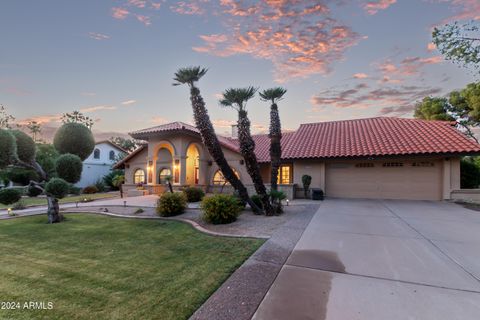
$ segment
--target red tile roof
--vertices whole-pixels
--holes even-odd
[[[383,156],[404,155],[454,154],[480,153],[480,144],[468,138],[453,127],[451,122],[439,121],[430,121],[413,119],[382,117],[362,119],[302,124],[297,131],[282,133],[282,156],[283,160],[296,159],[337,158]],[[153,133],[184,130],[199,134],[198,130],[193,126],[180,122],[175,122],[130,133],[133,138],[142,139]],[[255,151],[258,161],[262,163],[270,161],[269,151],[270,145],[270,140],[267,134],[253,135],[256,146]],[[218,136],[220,143],[228,149],[239,152],[239,145],[237,139]]]
[[[360,157],[373,156],[437,154],[480,153],[480,145],[468,138],[453,127],[451,122],[439,121],[431,121],[400,118],[379,117],[364,119],[302,124],[283,151],[283,159],[316,158]]]

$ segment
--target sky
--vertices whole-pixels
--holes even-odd
[[[209,69],[198,84],[217,132],[226,135],[236,120],[236,111],[219,107],[218,101],[222,91],[231,87],[254,86],[263,89],[281,85],[289,91],[279,104],[283,130],[294,130],[302,123],[382,116],[411,117],[415,103],[426,96],[441,96],[477,80],[474,74],[445,60],[430,41],[432,28],[449,22],[480,19],[480,0],[329,0],[309,1],[263,0],[259,1],[211,0],[170,1],[166,0],[45,0],[41,1],[0,0],[0,102],[21,124],[34,119],[46,127],[58,126],[61,113],[79,110],[96,120],[94,130],[123,133],[174,121],[193,122],[188,87],[172,87],[174,72],[180,67],[200,65]],[[256,96],[247,105],[254,132],[268,131],[269,104]]]

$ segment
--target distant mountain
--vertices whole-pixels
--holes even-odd
[[[112,131],[106,132],[94,129],[93,128],[93,133],[95,141],[99,141],[108,140],[112,137],[116,137],[131,138],[127,133],[116,132]],[[50,126],[42,126],[41,132],[37,137],[37,139],[50,143],[52,142],[55,134],[58,127]],[[19,129],[30,135],[31,134],[28,129],[24,127],[20,127]]]

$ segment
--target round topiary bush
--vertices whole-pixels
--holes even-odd
[[[185,194],[180,192],[174,193],[165,193],[158,198],[156,210],[159,215],[166,217],[178,215],[184,212],[187,206],[187,200]]]
[[[12,188],[5,188],[0,190],[0,203],[4,204],[5,205],[9,205],[18,202],[21,198],[22,194],[20,190]]]
[[[17,149],[16,142],[15,138],[9,130],[0,129],[0,146],[2,146],[2,151],[0,154],[0,168],[4,168],[12,163],[16,158]]]
[[[53,145],[54,143],[55,148],[59,153],[64,154],[68,153],[73,154],[79,156],[82,161],[86,159],[93,151],[95,146],[95,143],[93,135],[90,129],[88,129],[85,125],[77,123],[67,123],[58,129],[55,135]]]
[[[82,160],[76,155],[67,153],[62,155],[57,159],[55,164],[55,168],[57,175],[66,181],[70,183],[76,183],[80,180],[82,172],[83,166]]]
[[[61,199],[68,195],[69,189],[69,183],[64,180],[60,178],[52,178],[45,186],[45,190],[46,194],[55,197],[53,198]]]
[[[205,195],[204,191],[202,189],[195,187],[188,187],[183,190],[183,191],[185,194],[188,202],[198,202],[202,200]]]
[[[36,149],[35,143],[32,138],[25,133],[19,130],[12,130],[11,133],[15,137],[16,141],[17,149],[17,155],[19,159],[25,162],[30,163],[35,159]]]
[[[42,194],[43,193],[41,189],[35,187],[30,185],[27,189],[27,195],[30,197],[36,197]]]
[[[211,197],[204,198],[201,204],[201,209],[203,210],[202,219],[208,223],[217,224],[227,224],[236,221],[237,218],[241,211],[241,207],[239,206],[238,199],[232,195],[218,194]]]
[[[82,192],[84,194],[94,194],[99,192],[99,190],[96,185],[92,185],[85,187]]]
[[[30,181],[39,181],[40,179],[38,174],[34,171],[30,169],[28,169],[17,167],[12,167],[4,171],[5,176],[8,180],[22,185],[26,185],[30,183]]]

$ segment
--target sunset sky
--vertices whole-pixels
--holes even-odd
[[[280,85],[289,89],[280,106],[282,122],[285,129],[296,129],[300,123],[379,116],[411,116],[415,102],[429,95],[442,95],[476,80],[473,73],[445,61],[431,43],[431,31],[434,26],[456,20],[480,19],[480,0],[342,0],[296,1],[268,0],[259,1],[209,0],[178,1],[156,0],[82,0],[47,0],[41,1],[5,0],[0,2],[0,102],[20,121],[37,120],[48,126],[56,126],[60,113],[80,110],[98,121],[93,128],[103,131],[127,132],[172,121],[192,122],[188,88],[171,86],[174,72],[181,66],[200,65],[210,69],[199,85],[218,133],[226,133],[236,118],[235,111],[218,107],[218,96],[225,88],[252,85],[264,88]],[[268,104],[255,97],[248,105],[250,116],[256,132],[264,131],[268,123]]]

